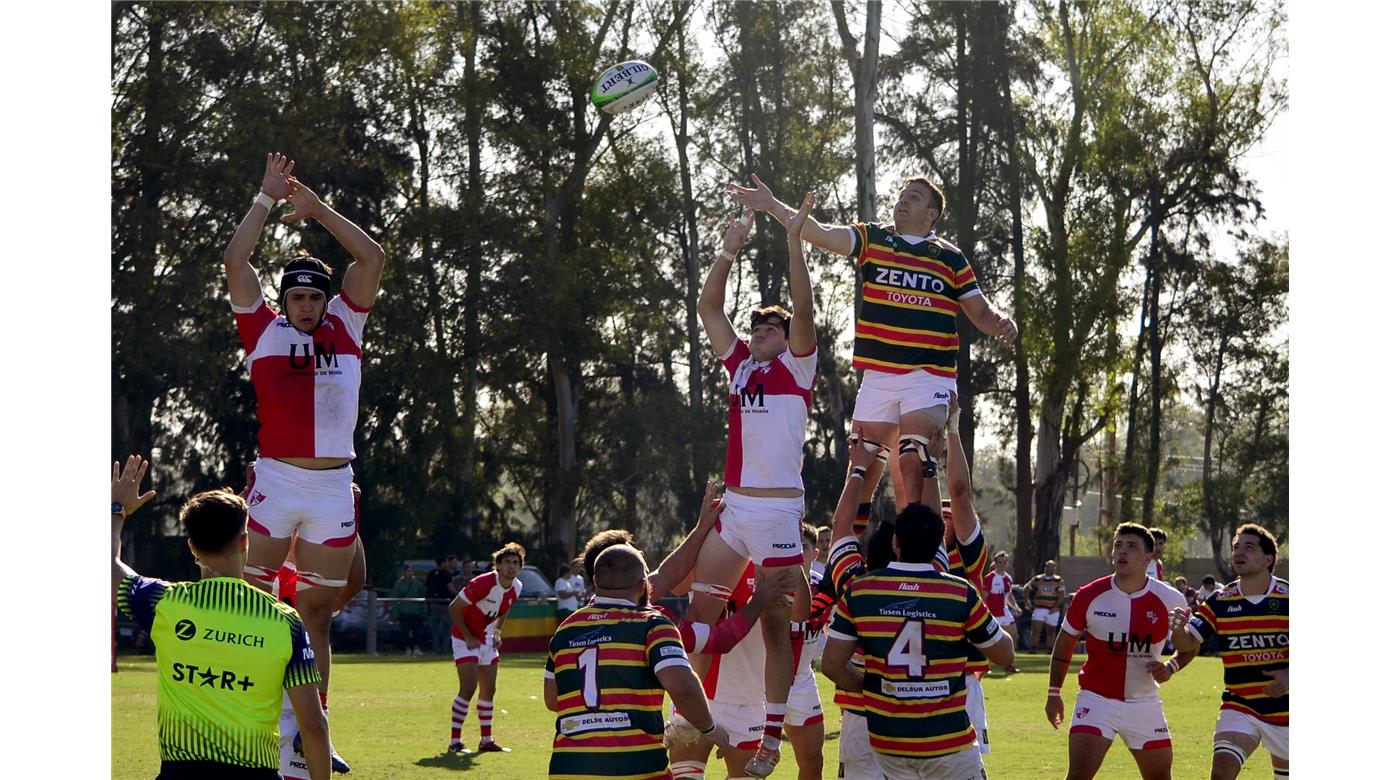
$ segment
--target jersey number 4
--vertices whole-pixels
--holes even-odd
[[[582,695],[584,703],[587,708],[596,710],[599,705],[599,693],[597,675],[598,647],[589,647],[578,656],[578,667],[583,677],[582,688]]]
[[[892,647],[887,656],[887,664],[892,667],[903,665],[909,678],[918,679],[923,677],[927,659],[923,651],[924,623],[919,620],[905,622],[895,639]]]

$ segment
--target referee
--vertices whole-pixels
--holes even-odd
[[[207,491],[193,496],[181,508],[180,517],[191,551],[205,574],[200,582],[168,582],[139,575],[120,560],[121,531],[125,518],[155,496],[155,491],[139,492],[150,462],[135,455],[112,467],[112,585],[118,608],[149,633],[155,646],[158,675],[157,715],[161,760],[160,780],[279,780],[279,718],[284,687],[288,691],[303,739],[306,762],[313,780],[328,780],[330,773],[329,738],[316,687],[319,675],[305,629],[296,611],[241,579],[248,546],[246,502],[229,490]]]

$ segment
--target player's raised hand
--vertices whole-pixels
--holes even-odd
[[[792,567],[773,574],[766,575],[759,573],[753,599],[762,605],[770,605],[784,598],[785,595],[794,591],[798,585],[797,574],[798,568]]]
[[[1285,695],[1289,692],[1289,669],[1280,669],[1278,670],[1266,671],[1262,672],[1272,680],[1264,686],[1264,692],[1271,697],[1281,697]]]
[[[723,510],[725,506],[722,496],[716,498],[716,487],[714,483],[707,480],[705,493],[701,505],[697,528],[712,529]]]
[[[150,462],[138,455],[130,455],[124,465],[119,461],[113,463],[112,480],[112,503],[119,503],[123,506],[125,516],[129,516],[157,495],[154,490],[148,490],[144,494],[140,492],[140,486],[150,466]]]
[[[1191,610],[1186,607],[1173,607],[1170,617],[1169,629],[1174,633],[1183,629],[1189,622],[1192,616]]]
[[[770,188],[760,180],[756,174],[751,174],[751,178],[756,187],[747,188],[734,182],[730,183],[729,195],[736,202],[756,212],[767,212],[776,206],[777,202]]]
[[[800,238],[801,230],[812,210],[815,202],[814,192],[808,192],[805,196],[800,208],[789,218],[785,222],[785,228],[790,241]]]
[[[260,189],[269,196],[276,200],[283,200],[289,196],[291,189],[290,178],[296,162],[279,153],[275,152],[267,155],[265,170]]]
[[[1057,730],[1064,720],[1064,701],[1058,693],[1047,694],[1045,709],[1048,721]]]
[[[740,216],[733,221],[727,230],[722,240],[722,247],[724,251],[735,256],[743,246],[752,227],[753,221],[753,213],[751,209],[745,208]]]
[[[849,457],[852,468],[867,469],[875,461],[879,453],[886,448],[876,442],[866,440],[863,435],[863,428],[860,422],[853,422],[851,436],[848,441]]]
[[[322,202],[314,191],[294,177],[289,177],[288,180],[291,186],[291,190],[288,199],[292,204],[294,208],[293,212],[283,217],[282,222],[288,224],[299,222],[309,217],[315,217],[318,211],[322,206]]]

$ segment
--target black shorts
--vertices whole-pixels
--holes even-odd
[[[282,776],[277,769],[243,767],[212,761],[162,761],[160,773],[155,780],[281,780]]]

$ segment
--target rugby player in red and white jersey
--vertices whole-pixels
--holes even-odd
[[[1116,735],[1121,735],[1145,780],[1170,780],[1173,753],[1170,735],[1157,688],[1194,657],[1194,652],[1179,652],[1164,663],[1160,656],[1170,632],[1172,610],[1186,607],[1185,598],[1169,584],[1146,575],[1155,542],[1145,526],[1122,522],[1116,529],[1113,544],[1114,572],[1082,586],[1072,599],[1056,641],[1050,667],[1046,711],[1048,720],[1057,730],[1064,719],[1064,705],[1060,692],[1078,638],[1084,636],[1087,658],[1079,672],[1079,691],[1070,728],[1068,780],[1084,780],[1095,776]]]
[[[1154,540],[1153,555],[1147,567],[1148,576],[1158,580],[1165,580],[1162,557],[1165,553],[1165,548],[1168,540],[1168,536],[1165,530],[1157,527],[1152,527],[1148,529]]]
[[[797,232],[811,210],[815,197],[809,193],[800,212],[789,221],[789,271],[793,308],[791,316],[779,306],[768,306],[751,312],[749,340],[739,338],[723,307],[729,269],[752,225],[751,211],[734,221],[723,238],[723,249],[707,277],[697,307],[711,344],[730,376],[728,446],[725,470],[726,506],[715,533],[706,539],[698,561],[689,618],[712,624],[721,616],[735,582],[750,560],[765,574],[784,568],[799,570],[802,561],[799,525],[805,509],[801,471],[811,391],[818,363],[812,287]],[[794,660],[789,638],[790,616],[807,616],[811,595],[805,579],[799,582],[791,611],[780,603],[763,612],[765,718],[762,745],[746,769],[752,776],[765,777],[776,767]],[[702,680],[711,656],[697,655],[690,660]]]
[[[461,741],[460,734],[472,697],[480,690],[476,709],[480,724],[481,737],[477,752],[511,752],[494,741],[492,734],[493,708],[499,658],[500,627],[523,589],[523,583],[516,577],[523,566],[525,548],[516,542],[510,542],[493,553],[493,570],[472,578],[449,605],[448,612],[453,625],[451,642],[459,683],[459,690],[452,706],[451,731],[448,752],[468,752]]]
[[[981,588],[986,604],[999,624],[1013,637],[1017,636],[1016,621],[1022,611],[1012,596],[1013,579],[1008,572],[1009,564],[1009,553],[1001,549],[993,557],[994,570],[984,575]],[[1020,670],[1014,665],[1006,668],[1007,673],[1015,673]]]

